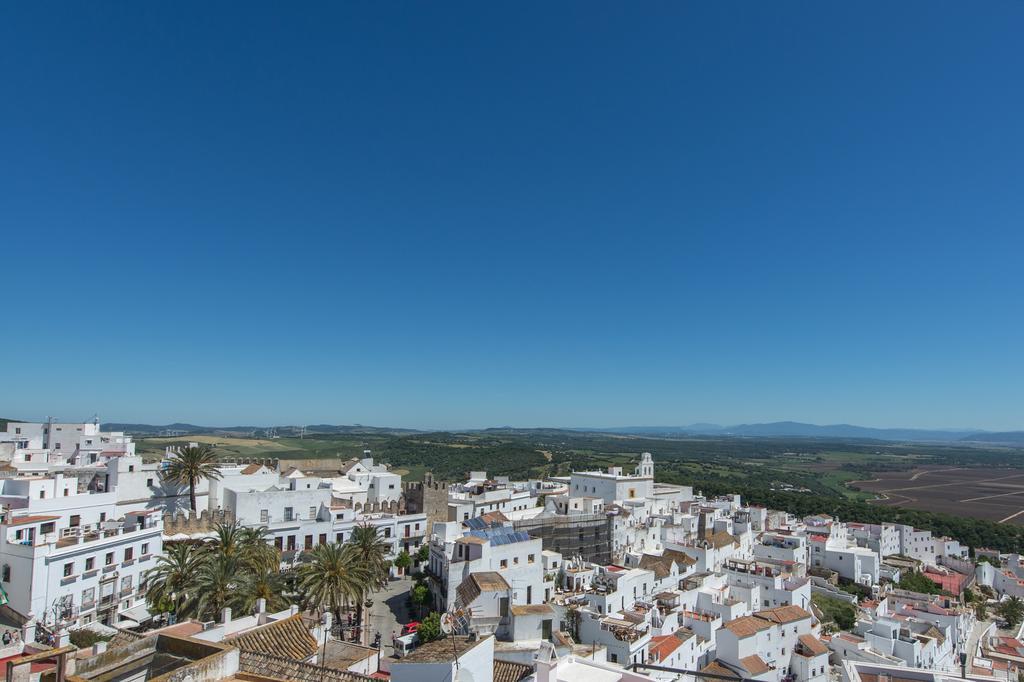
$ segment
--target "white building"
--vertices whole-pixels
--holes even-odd
[[[162,552],[162,524],[159,512],[143,509],[125,513],[118,512],[114,493],[78,493],[76,480],[58,474],[50,477],[24,477],[0,480],[4,510],[0,525],[0,583],[8,597],[10,607],[24,616],[33,615],[51,626],[58,621],[71,625],[93,622],[115,624],[124,618],[149,616],[144,610],[137,612],[136,607],[145,606],[143,576]]]
[[[797,606],[785,606],[762,611],[728,622],[717,632],[717,662],[748,678],[777,682],[788,676],[795,680],[823,682],[829,678],[829,650],[818,638],[811,613]]]
[[[435,579],[432,583],[435,608],[445,612],[457,603],[459,586],[474,573],[493,572],[499,574],[509,588],[504,597],[509,605],[526,605],[542,603],[549,585],[545,580],[542,541],[531,537],[526,533],[514,530],[510,524],[490,524],[471,518],[469,528],[460,522],[435,523],[430,540],[429,572]]]

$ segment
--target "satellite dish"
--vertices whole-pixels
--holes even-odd
[[[440,620],[440,629],[446,636],[450,635],[456,630],[456,616],[450,611],[441,615]]]

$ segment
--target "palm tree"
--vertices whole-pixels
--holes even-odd
[[[266,609],[269,613],[283,610],[289,606],[290,602],[284,595],[287,589],[288,575],[279,571],[275,568],[261,572],[247,572],[241,576],[236,587],[228,601],[232,609],[237,613],[251,613],[255,610],[257,600],[264,599]]]
[[[280,565],[279,553],[268,542],[268,529],[262,526],[257,528],[245,527],[239,521],[231,523],[214,523],[214,538],[205,547],[208,552],[233,558],[238,562],[241,569],[253,573],[260,573],[278,569]]]
[[[159,557],[155,566],[146,573],[146,580],[148,587],[146,598],[150,605],[169,608],[177,615],[183,615],[188,611],[195,596],[195,580],[201,565],[202,554],[196,546],[188,543],[170,543],[164,546],[164,553]]]
[[[363,584],[357,605],[357,621],[362,627],[364,602],[372,593],[384,588],[387,584],[391,562],[386,557],[391,551],[391,546],[382,537],[378,529],[370,524],[361,524],[354,528],[348,544],[356,548],[361,561],[367,570],[368,580]]]
[[[216,618],[221,611],[235,595],[239,581],[243,579],[238,560],[233,557],[222,554],[213,554],[207,553],[197,573],[195,580],[195,590],[198,596],[196,603],[196,611],[200,618]]]
[[[200,444],[193,446],[179,446],[174,454],[169,458],[168,463],[163,473],[163,478],[178,485],[185,485],[189,486],[190,507],[193,512],[197,510],[195,489],[200,480],[209,479],[221,479],[221,473],[218,468],[216,456],[212,447],[207,444]]]
[[[342,610],[354,602],[362,599],[366,585],[372,582],[373,577],[356,545],[328,543],[316,546],[307,556],[308,561],[298,567],[298,584],[305,608],[330,611],[334,616],[335,622],[340,623]]]
[[[362,524],[355,527],[348,543],[358,548],[361,558],[370,572],[371,579],[367,591],[376,591],[384,588],[387,584],[391,562],[386,558],[391,551],[391,545],[384,540],[377,528],[368,524]]]

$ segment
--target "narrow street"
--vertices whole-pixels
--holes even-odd
[[[390,657],[394,654],[391,640],[393,632],[400,634],[402,624],[413,620],[413,615],[406,605],[413,582],[408,576],[391,581],[385,589],[373,596],[373,606],[369,609],[367,627],[367,631],[364,636],[364,642],[371,645],[375,636],[379,632],[381,636],[381,669],[387,671],[390,666]]]

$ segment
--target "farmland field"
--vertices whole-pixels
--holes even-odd
[[[851,487],[878,495],[869,503],[877,505],[897,506],[985,519],[996,522],[1024,524],[1024,468],[1011,468],[927,466],[905,471],[879,473],[874,480],[850,483]]]

